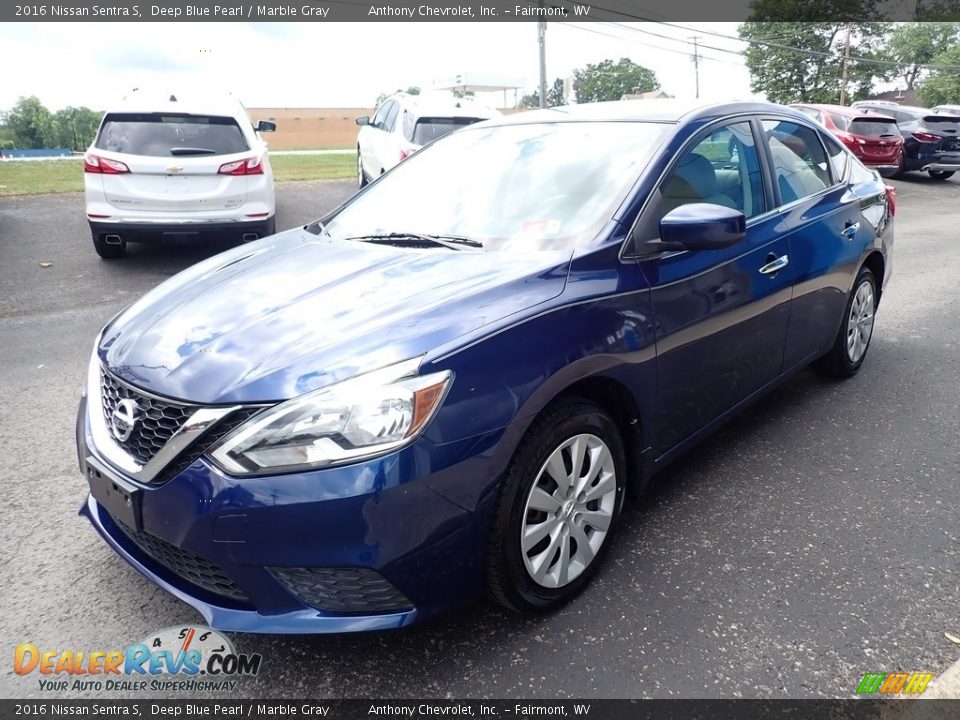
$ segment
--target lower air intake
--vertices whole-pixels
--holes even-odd
[[[324,611],[352,613],[393,612],[412,609],[413,605],[406,597],[375,571],[365,568],[282,568],[274,567],[269,570],[295,597],[306,605]]]

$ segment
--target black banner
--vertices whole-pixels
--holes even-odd
[[[542,20],[554,22],[728,21],[752,19],[770,21],[865,21],[960,20],[960,0],[829,0],[818,3],[780,3],[773,0],[650,0],[600,0],[596,3],[577,0],[431,0],[425,3],[414,0],[387,1],[331,0],[251,1],[243,0],[157,0],[150,2],[131,0],[63,0],[51,2],[4,3],[0,9],[0,21],[43,22],[89,22],[94,21],[155,22],[344,22],[349,21],[436,22],[534,22]]]
[[[944,720],[960,717],[960,700],[887,700],[865,699],[836,700],[451,700],[223,700],[0,700],[0,717],[6,719],[20,717],[53,718],[94,716],[99,717],[135,717],[150,720],[172,718],[311,718],[343,720],[357,720],[363,718],[404,718],[410,720],[433,720],[437,718],[503,718],[526,720],[581,717],[596,720],[770,720],[782,718],[797,720]]]

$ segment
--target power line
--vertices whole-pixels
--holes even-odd
[[[689,51],[676,49],[653,44],[624,36],[601,31],[591,27],[586,27],[570,23],[562,23],[559,27],[575,29],[623,41],[628,43],[672,53],[689,57]],[[744,67],[744,63],[740,52],[734,53],[741,58],[741,62],[732,62],[728,60],[707,55],[700,53],[700,59],[738,67]],[[669,38],[664,37],[670,40],[678,40],[686,44],[687,41],[674,38]]]
[[[635,14],[623,10],[600,6],[594,3],[593,7],[598,10],[609,13],[622,16],[628,19],[643,22],[648,22],[692,32],[698,32],[715,37],[751,44],[782,49],[804,55],[832,59],[838,58],[834,53],[814,50],[808,50],[778,43],[772,42],[768,39],[759,39],[736,37],[722,33],[694,28],[676,23]],[[896,67],[900,67],[907,64],[925,69],[936,70],[960,70],[960,65],[915,64],[891,60],[850,56],[848,61]],[[671,40],[678,40],[671,37],[628,26],[618,22],[611,21],[606,24],[619,26],[623,28],[646,33]],[[742,54],[737,51],[703,45],[717,51],[731,53]],[[664,17],[660,13],[647,12]]]

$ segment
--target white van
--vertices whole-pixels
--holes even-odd
[[[249,241],[275,233],[275,201],[272,170],[268,158],[267,145],[259,133],[275,131],[275,123],[261,120],[255,127],[241,102],[229,95],[165,93],[160,96],[137,89],[104,115],[97,136],[84,157],[86,211],[96,252],[103,258],[118,258],[124,256],[127,242],[148,241],[161,238],[191,240],[211,235],[227,236],[238,241]]]

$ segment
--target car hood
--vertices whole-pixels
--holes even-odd
[[[201,404],[268,402],[290,398],[367,371],[416,356],[488,324],[547,301],[563,291],[571,252],[514,253],[411,249],[337,240],[296,229],[215,256],[166,281],[118,316],[105,328],[98,349],[100,360],[118,377],[155,394]]]

